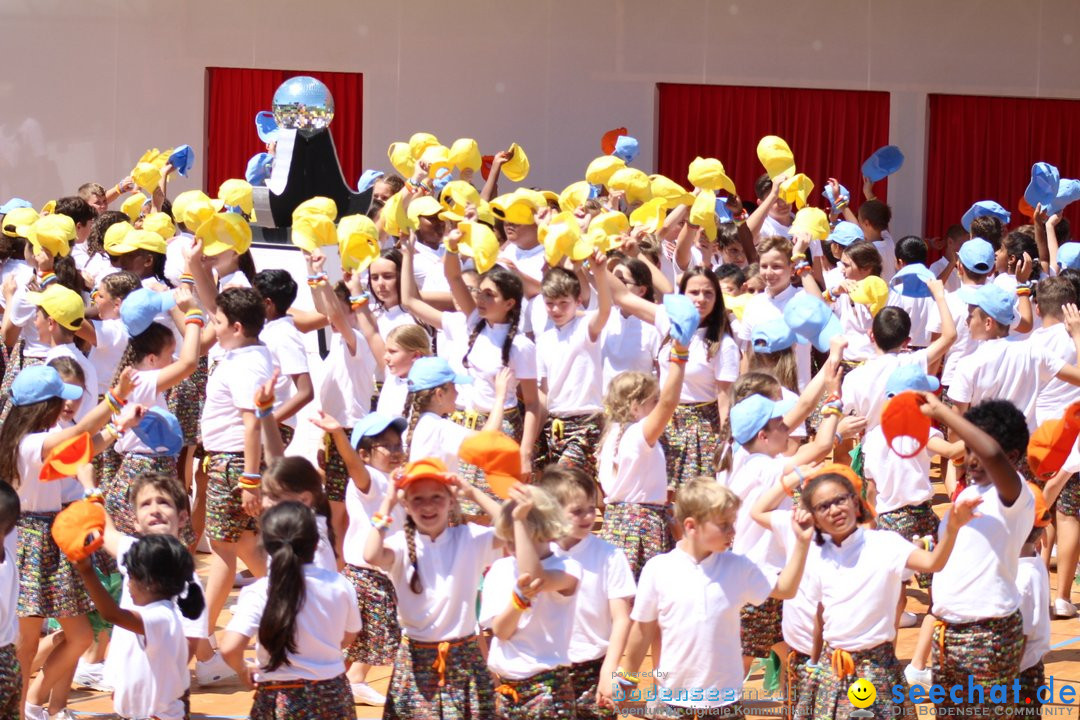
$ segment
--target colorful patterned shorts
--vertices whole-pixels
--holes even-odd
[[[882,690],[869,710],[873,713],[876,720],[893,720],[898,717],[915,718],[916,710],[906,692],[908,686],[903,675],[903,669],[896,657],[894,643],[887,642],[872,648],[850,653],[855,669],[854,674],[838,677],[834,671],[826,670],[820,673],[814,697],[814,718],[834,718],[838,720],[847,720],[856,709],[849,700],[848,689],[857,678],[863,678]],[[905,690],[905,699],[900,707],[891,701],[891,694],[888,689],[898,685]],[[834,651],[827,643],[823,649],[820,662],[827,665]]]
[[[1073,474],[1068,479],[1060,492],[1056,501],[1056,510],[1064,515],[1071,517],[1080,517],[1080,474]]]
[[[933,671],[934,683],[946,687],[959,684],[967,688],[969,682],[988,691],[993,684],[1010,685],[1019,674],[1019,668],[1025,643],[1021,614],[1018,610],[1007,616],[960,624],[955,624],[939,621],[935,627],[933,644],[934,666]],[[985,703],[969,703],[965,692],[964,702],[957,706],[948,695],[937,707],[969,707],[976,704],[989,706],[994,705],[984,696]]]
[[[878,529],[891,530],[901,535],[906,540],[912,540],[915,536],[922,537],[928,535],[936,538],[940,522],[940,518],[934,513],[931,502],[927,501],[918,505],[910,505],[880,514],[877,518]],[[917,573],[916,577],[919,587],[924,589],[932,587],[932,573]]]
[[[615,712],[607,708],[601,708],[596,701],[596,694],[600,680],[599,676],[605,657],[590,661],[571,665],[571,675],[575,697],[576,717],[580,720],[607,720],[616,717]],[[610,683],[614,681],[606,677],[603,681]]]
[[[287,448],[292,441],[296,432],[294,428],[284,424],[278,424],[278,429],[282,440],[283,446]]]
[[[666,457],[669,490],[677,490],[690,481],[700,476],[714,477],[717,469],[717,457],[721,446],[720,439],[721,423],[716,402],[679,405],[660,440]]]
[[[790,650],[785,660],[785,665],[787,681],[786,694],[786,707],[793,709],[793,716],[799,720],[809,720],[813,714],[815,691],[819,678],[812,667],[808,666],[810,656],[795,650]]]
[[[337,449],[336,444],[330,434],[324,432],[323,439],[323,449],[318,454],[318,464],[324,475],[324,489],[329,501],[333,502],[344,503],[349,475],[343,459]],[[347,437],[351,437],[352,429],[347,427],[344,431]]]
[[[671,551],[675,545],[667,510],[664,506],[629,503],[610,503],[605,508],[602,528],[600,534],[603,539],[615,545],[623,550],[630,564],[635,580],[639,579],[641,571],[647,561],[653,557]]]
[[[783,640],[782,629],[782,601],[775,598],[770,598],[758,606],[746,605],[740,609],[740,637],[743,657],[768,658],[772,647]]]
[[[460,474],[466,481],[486,494],[493,499],[501,503],[503,499],[495,495],[486,481],[484,472],[476,466],[461,461],[460,466]],[[516,441],[520,442],[523,430],[523,415],[517,407],[504,410],[504,418],[499,430]],[[456,423],[465,427],[478,430],[487,422],[489,415],[484,413],[461,413],[455,412],[450,418]],[[467,499],[460,499],[461,513],[466,516],[478,516],[486,514],[478,505]]]
[[[57,546],[51,535],[51,526],[57,513],[22,513],[17,523],[17,550],[19,573],[18,617],[28,617],[65,618],[86,615],[93,607],[80,576]]]
[[[590,415],[580,415],[562,418],[548,418],[542,431],[540,441],[541,453],[536,464],[538,468],[557,463],[561,465],[580,469],[593,479],[597,478],[596,458],[603,425],[603,416],[601,412]]]
[[[490,673],[475,637],[451,641],[443,657],[445,668],[442,686],[436,664],[440,654],[437,643],[411,643],[404,634],[397,650],[383,714],[383,720],[488,720],[495,717],[495,697]]]
[[[138,534],[135,522],[135,514],[128,497],[131,485],[140,476],[151,472],[163,474],[177,481],[177,458],[167,456],[157,457],[132,453],[128,453],[122,457],[116,472],[110,482],[103,487],[105,498],[105,507],[117,530],[125,535],[133,536]],[[187,526],[190,532],[190,521]]]
[[[228,542],[237,542],[245,531],[256,531],[256,519],[245,512],[242,505],[241,494],[238,482],[244,470],[244,453],[219,452],[221,453],[208,453],[204,461],[208,472],[206,533],[210,539]]]
[[[22,685],[21,669],[16,657],[16,649],[13,643],[0,648],[0,720],[18,720],[22,709],[20,700]]]
[[[575,720],[575,692],[570,666],[562,666],[519,680],[504,680],[496,688],[496,717],[500,720]]]
[[[354,587],[361,616],[362,628],[356,639],[346,650],[346,656],[349,661],[379,666],[392,664],[400,639],[401,633],[397,618],[396,592],[390,579],[380,571],[347,564],[342,573]]]
[[[208,361],[206,356],[200,356],[195,372],[166,393],[167,409],[177,417],[182,431],[185,446],[194,446],[198,444],[201,430],[200,420],[204,402],[208,375]]]
[[[262,683],[257,684],[250,716],[251,720],[295,720],[299,718],[318,718],[322,720],[351,720],[356,717],[351,689],[344,673],[332,679],[323,681],[289,681]]]
[[[1041,659],[1039,662],[1019,674],[1020,688],[1019,698],[1021,705],[1025,705],[1030,708],[1040,708],[1044,703],[1040,700],[1037,692],[1039,687],[1045,685],[1045,670],[1044,663]],[[1030,705],[1025,701],[1030,698]]]

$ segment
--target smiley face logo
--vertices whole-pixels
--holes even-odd
[[[849,688],[848,693],[848,697],[853,706],[857,708],[866,708],[873,704],[876,698],[876,689],[872,683],[865,679],[859,677]]]

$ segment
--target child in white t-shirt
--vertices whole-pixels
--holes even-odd
[[[911,345],[916,349],[927,348],[931,341],[929,328],[932,322],[936,322],[939,311],[934,296],[924,297],[916,297],[902,293],[898,287],[894,286],[890,290],[887,305],[903,308],[911,319],[912,328],[911,335]],[[915,265],[926,266],[928,249],[925,241],[919,236],[910,235],[902,238],[896,243],[896,270]]]
[[[255,276],[253,285],[263,298],[267,320],[259,336],[260,340],[269,350],[279,374],[275,392],[277,403],[274,410],[275,421],[279,424],[284,444],[288,447],[296,430],[296,414],[314,398],[314,393],[303,336],[287,312],[296,300],[297,284],[288,271],[281,269],[262,270]]]
[[[601,355],[603,363],[603,390],[605,394],[614,377],[624,371],[635,371],[656,374],[656,359],[661,347],[662,338],[653,324],[642,321],[639,317],[629,314],[620,305],[619,312],[612,312],[601,338]],[[612,273],[615,279],[631,292],[649,302],[656,302],[656,293],[648,266],[641,260],[631,257],[623,257],[613,264]]]
[[[43,291],[27,293],[27,300],[37,307],[33,322],[39,337],[49,348],[43,360],[46,364],[55,358],[68,357],[75,361],[82,370],[86,381],[82,401],[76,415],[79,420],[94,407],[96,398],[95,392],[98,382],[96,371],[92,363],[74,344],[75,335],[85,321],[83,300],[80,294],[53,281]]]
[[[94,329],[95,343],[89,355],[90,362],[94,365],[98,379],[98,387],[92,390],[99,396],[103,395],[108,389],[113,376],[128,343],[128,336],[120,316],[120,307],[127,295],[141,287],[138,276],[133,273],[121,271],[106,275],[92,294],[92,301],[97,310],[98,319],[91,321]]]
[[[410,391],[407,378],[414,362],[418,359],[432,355],[430,337],[425,329],[415,324],[406,324],[392,328],[385,338],[385,350],[383,358],[385,377],[378,392],[378,398],[374,408],[379,412],[391,416],[405,415],[409,412],[411,404]]]
[[[1050,651],[1051,629],[1050,602],[1050,580],[1046,565],[1036,551],[1036,546],[1052,520],[1045,499],[1039,487],[1032,482],[1029,486],[1035,498],[1035,513],[1034,526],[1023,545],[1017,569],[1017,585],[1021,599],[1020,610],[1022,615],[1025,644],[1020,666],[1020,702],[1037,709],[1043,705],[1037,690],[1045,684],[1044,656]]]

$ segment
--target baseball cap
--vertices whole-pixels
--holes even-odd
[[[10,199],[1,205],[0,206],[0,214],[6,215],[16,209],[32,208],[32,204],[28,201],[21,198],[16,197]]]
[[[19,230],[25,231],[38,220],[39,216],[36,210],[31,207],[17,207],[6,213],[3,219],[3,234],[9,237],[26,237]]]
[[[291,230],[290,237],[292,244],[308,253],[312,253],[319,247],[339,244],[337,230],[332,219],[317,213],[306,213],[294,218]]]
[[[90,462],[92,455],[92,439],[89,433],[82,433],[60,443],[49,452],[39,472],[39,480],[50,481],[65,478],[73,477],[81,467]]]
[[[471,138],[459,138],[453,142],[449,149],[448,156],[448,161],[460,170],[472,170],[474,173],[480,170],[482,163],[482,158],[477,141]]]
[[[167,242],[176,235],[176,229],[171,217],[166,213],[158,211],[148,214],[143,218],[142,229],[148,231],[154,232],[158,234]]]
[[[1030,182],[1025,190],[1023,197],[1033,208],[1041,204],[1044,208],[1048,208],[1056,198],[1060,182],[1060,174],[1058,168],[1045,162],[1037,162],[1032,166]]]
[[[171,292],[158,292],[145,288],[140,288],[127,295],[122,302],[120,310],[121,319],[126,330],[131,337],[139,335],[146,331],[158,316],[175,306],[175,299]]]
[[[875,315],[887,304],[889,293],[888,285],[883,279],[874,275],[858,280],[855,287],[849,294],[851,301],[858,304],[866,305],[870,311],[871,315]]]
[[[987,283],[980,286],[962,286],[958,293],[959,299],[969,305],[975,305],[996,321],[1003,325],[1011,325],[1015,318],[1014,304],[1015,300],[1015,295],[992,283]]]
[[[396,417],[376,411],[368,414],[355,424],[349,439],[353,447],[357,447],[363,438],[378,436],[388,428],[392,428],[401,434],[407,429],[407,421],[401,417]]]
[[[272,111],[261,111],[256,114],[255,119],[256,131],[261,141],[268,144],[277,141],[279,134],[279,127]]]
[[[510,488],[521,480],[521,466],[520,445],[501,431],[480,431],[471,435],[461,443],[458,453],[460,459],[483,470],[485,479],[492,491],[501,498],[508,499]]]
[[[238,207],[246,214],[250,216],[253,212],[253,189],[251,183],[243,179],[231,178],[224,181],[219,188],[218,196],[227,206]]]
[[[250,158],[246,167],[245,174],[245,179],[254,186],[263,186],[270,177],[273,165],[273,157],[267,153],[258,153]]]
[[[1027,449],[1027,458],[1028,464],[1035,476],[1041,479],[1049,479],[1061,469],[1076,443],[1080,430],[1080,402],[1068,405],[1062,417],[1044,422],[1031,434]]]
[[[11,386],[10,392],[13,405],[18,406],[28,405],[59,397],[65,400],[73,401],[81,398],[83,394],[83,388],[76,385],[65,383],[59,374],[53,367],[46,365],[26,367],[17,375]]]
[[[889,399],[881,413],[881,428],[890,450],[903,458],[911,458],[921,452],[928,442],[931,426],[931,419],[922,413],[920,408],[922,399],[916,391],[906,390]]]
[[[1057,257],[1057,261],[1059,268],[1080,269],[1080,242],[1068,242],[1060,245]]]
[[[193,149],[187,144],[178,146],[168,158],[168,163],[172,165],[181,176],[186,177],[193,166],[195,161],[195,155]]]
[[[527,176],[530,169],[529,161],[523,149],[516,143],[512,143],[508,151],[511,155],[510,159],[503,164],[501,171],[507,178],[513,182],[522,182]]]
[[[809,234],[811,238],[819,241],[827,239],[831,233],[827,216],[824,211],[818,208],[804,207],[797,212],[791,226],[791,234],[803,232]]]
[[[151,451],[151,456],[178,456],[184,444],[183,434],[177,417],[167,410],[159,407],[154,407],[146,411],[140,422],[133,430],[136,435]]]
[[[158,233],[151,230],[133,228],[128,223],[117,223],[110,227],[106,232],[104,240],[104,249],[111,255],[120,255],[140,250],[161,254],[166,252],[167,244],[164,238]]]
[[[928,284],[937,278],[923,263],[912,263],[898,270],[889,281],[890,285],[899,291],[902,296],[916,298],[925,298],[932,296]]]
[[[863,175],[874,183],[898,171],[903,165],[904,157],[900,148],[894,145],[887,145],[876,150],[863,164],[861,169]]]
[[[29,292],[25,295],[30,302],[45,311],[48,316],[64,328],[74,331],[80,328],[85,317],[85,309],[82,298],[78,293],[57,283],[53,283],[42,292]]]
[[[474,380],[469,376],[456,373],[444,359],[439,357],[424,357],[416,360],[413,364],[408,374],[408,386],[410,391],[415,392],[439,387],[448,383],[461,384],[471,384]]]
[[[798,292],[786,305],[783,312],[783,318],[788,327],[793,331],[800,342],[810,343],[821,352],[828,351],[830,342],[833,337],[842,333],[840,322],[829,307],[820,299],[805,292]]]
[[[774,353],[790,348],[796,343],[796,336],[782,318],[773,318],[755,326],[751,334],[751,344],[755,353]]]
[[[979,237],[969,239],[962,244],[958,252],[958,258],[965,268],[974,273],[982,275],[990,273],[995,268],[995,253],[992,245],[984,239]]]
[[[920,365],[916,363],[899,366],[890,374],[885,387],[885,396],[890,398],[903,392],[909,391],[936,392],[940,387],[940,382],[936,376],[925,373]]]
[[[241,255],[249,249],[252,239],[252,233],[249,223],[239,214],[230,212],[214,214],[199,227],[195,236],[203,241],[203,254],[209,257],[219,255],[229,250],[233,250]]]
[[[771,181],[782,174],[795,174],[795,163],[792,151],[786,142],[780,137],[773,135],[767,135],[759,141],[756,150],[759,160],[765,168]]]
[[[520,188],[511,193],[502,195],[490,201],[491,208],[496,217],[507,222],[519,225],[528,225],[535,224],[535,212],[546,204],[546,200],[539,202],[537,197],[530,192]],[[543,199],[541,195],[538,199]]]
[[[397,488],[403,490],[413,483],[426,479],[434,480],[448,486],[453,483],[453,475],[449,473],[448,469],[442,461],[436,458],[427,457],[419,459],[409,463],[395,476],[394,481]]]
[[[848,221],[840,221],[827,238],[827,242],[834,242],[844,247],[848,247],[856,241],[865,239],[865,234],[859,225]]]
[[[19,233],[29,241],[35,253],[44,250],[54,257],[67,257],[71,251],[71,242],[75,240],[76,234],[75,223],[71,217],[61,214],[52,214],[41,217],[28,228],[25,234]]]
[[[781,417],[794,406],[795,400],[791,399],[773,401],[763,395],[753,394],[736,404],[730,411],[730,420],[732,436],[736,441],[742,445],[749,443],[772,419]]]
[[[990,200],[985,200],[974,203],[962,217],[961,223],[965,230],[970,232],[971,224],[973,220],[979,217],[991,215],[998,218],[1003,224],[1007,225],[1011,219],[1011,214],[997,202]]]
[[[369,266],[379,255],[378,232],[372,220],[366,216],[357,214],[343,217],[337,227],[337,241],[343,270],[355,272],[361,272]]]
[[[682,346],[688,347],[700,324],[700,314],[690,299],[684,295],[672,293],[664,296],[663,305],[670,322],[669,335]]]

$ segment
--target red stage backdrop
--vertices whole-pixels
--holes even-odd
[[[759,139],[767,135],[780,135],[792,149],[798,171],[806,174],[816,185],[809,204],[828,207],[821,193],[829,177],[835,177],[852,192],[853,207],[861,203],[861,164],[873,151],[889,142],[889,94],[885,92],[675,84],[662,83],[658,84],[659,104],[657,171],[687,186],[687,166],[698,155],[720,159],[744,201],[756,200],[753,183],[765,172],[755,153]],[[885,200],[887,180],[875,185],[876,196]]]
[[[975,201],[995,200],[1012,213],[1011,228],[1031,222],[1020,212],[1019,202],[1030,180],[1031,166],[1037,162],[1048,162],[1058,168],[1062,178],[1076,178],[1080,172],[1080,100],[1016,98],[933,94],[929,96],[929,117],[925,231],[928,236],[943,236],[949,225],[956,224]],[[1080,220],[1080,209],[1075,203],[1064,211],[1076,235]]]
[[[272,110],[272,96],[283,80],[300,75],[313,76],[327,85],[335,101],[335,113],[331,128],[346,183],[354,187],[362,169],[363,77],[361,73],[251,69],[210,67],[207,71],[207,134],[205,148],[204,179],[206,192],[214,197],[222,181],[231,178],[243,178],[248,160],[256,153],[264,151],[265,146],[257,135],[254,120],[256,113],[263,110]]]

